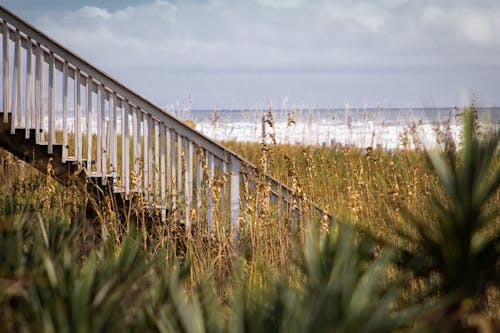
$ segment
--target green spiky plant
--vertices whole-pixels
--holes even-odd
[[[477,307],[485,297],[489,287],[500,281],[500,236],[499,207],[489,207],[488,203],[499,194],[500,182],[500,169],[495,169],[495,159],[498,155],[499,135],[483,138],[478,130],[473,110],[465,110],[463,117],[463,134],[461,148],[458,152],[449,149],[443,154],[434,151],[426,153],[438,177],[445,195],[444,200],[437,192],[433,194],[432,206],[428,209],[435,214],[435,223],[417,218],[408,213],[414,227],[413,232],[400,232],[406,244],[412,244],[412,248],[400,247],[402,262],[406,268],[417,276],[424,279],[429,287],[423,297],[439,296],[435,311],[430,314],[429,326],[425,325],[425,330],[448,331],[460,331],[468,326],[467,319],[470,314],[481,310]]]
[[[386,274],[393,256],[392,249],[384,250],[375,259],[373,251],[373,240],[365,234],[356,233],[352,226],[345,224],[339,224],[337,229],[332,228],[330,234],[321,234],[314,227],[310,232],[305,244],[302,269],[305,277],[304,294],[304,306],[301,312],[307,314],[298,324],[300,332],[384,332],[393,330],[409,324],[412,320],[421,310],[416,307],[409,307],[401,310],[396,307],[397,300],[401,291],[398,284],[389,285],[385,283]]]

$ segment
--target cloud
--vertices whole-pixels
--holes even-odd
[[[496,69],[500,67],[500,19],[500,2],[487,0],[471,2],[466,0],[447,1],[371,0],[297,0],[289,1],[267,0],[248,0],[162,1],[158,0],[111,9],[103,6],[83,6],[75,10],[54,10],[35,19],[34,24],[70,48],[112,74],[119,77],[125,72],[136,73],[152,73],[149,79],[160,83],[163,76],[169,75],[190,77],[202,75],[214,77],[218,74],[240,76],[243,83],[245,75],[262,76],[292,74],[299,78],[303,75],[331,75],[348,72],[381,75],[403,71],[408,73],[429,72],[449,68],[450,73],[466,68],[467,72],[476,67]]]

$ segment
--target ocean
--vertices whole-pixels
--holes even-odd
[[[461,109],[454,107],[448,108],[372,108],[316,109],[296,108],[269,110],[262,109],[234,110],[182,110],[173,112],[176,117],[182,120],[194,122],[195,128],[207,136],[219,141],[232,140],[250,142],[260,142],[264,139],[269,143],[316,145],[352,145],[360,147],[380,147],[388,149],[395,149],[400,147],[419,148],[431,148],[441,144],[443,135],[451,136],[458,141],[461,130]],[[500,127],[500,107],[478,109],[478,116],[482,130],[498,132]]]

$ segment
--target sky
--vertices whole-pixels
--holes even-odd
[[[500,106],[500,0],[225,0],[110,0],[106,1],[88,0],[2,0],[1,4],[130,88],[162,107],[202,109],[218,109],[264,108],[271,104],[275,108],[295,106],[328,108],[349,106],[354,107],[431,107],[464,106],[474,97],[480,106]]]

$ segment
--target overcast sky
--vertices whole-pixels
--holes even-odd
[[[265,106],[271,99],[274,107],[297,105],[322,107],[373,106],[429,107],[463,105],[474,92],[482,106],[500,106],[500,0],[264,0],[187,0],[182,1],[138,0],[77,1],[57,0],[2,0],[3,5],[134,90],[161,106],[185,104],[191,99],[193,108],[244,108]]]

